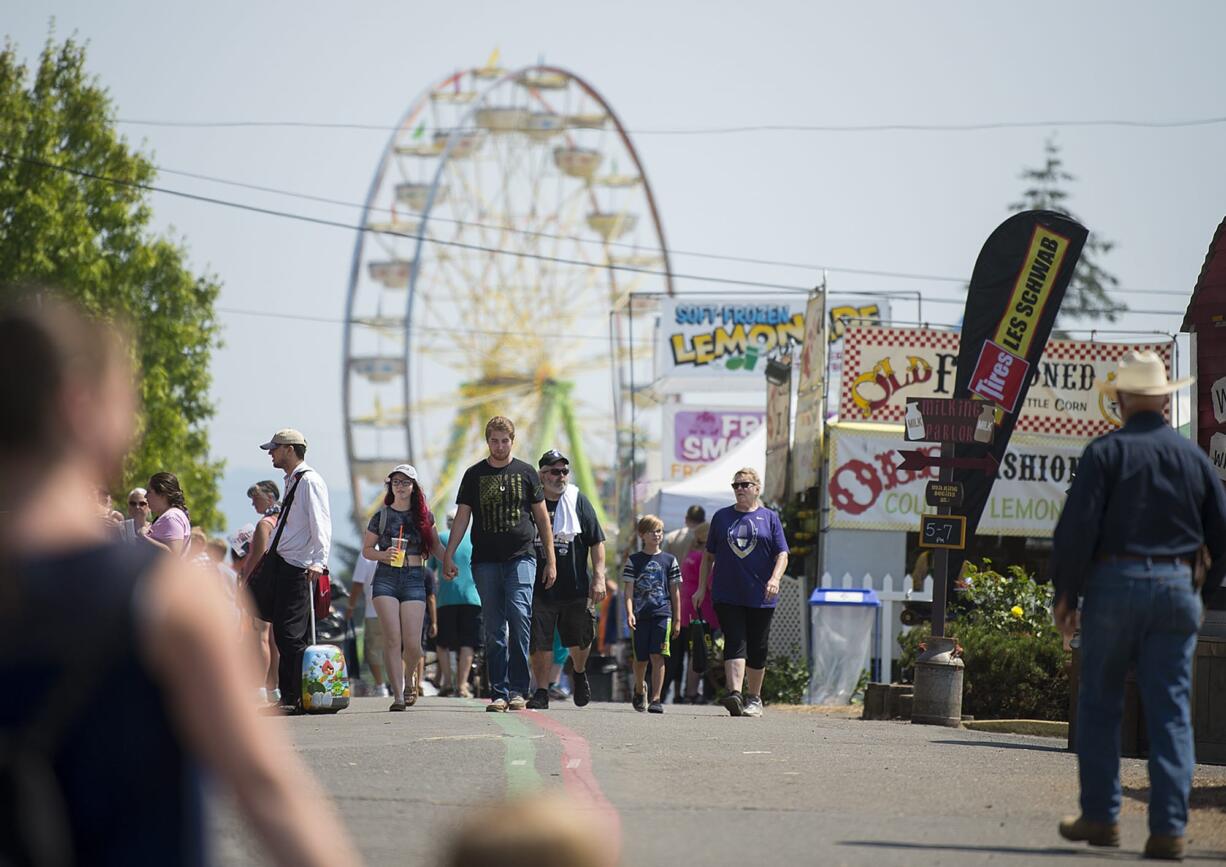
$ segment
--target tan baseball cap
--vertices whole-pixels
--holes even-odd
[[[305,438],[302,433],[294,429],[281,429],[275,433],[270,441],[260,446],[261,449],[268,451],[278,445],[299,445],[306,447],[307,443]]]

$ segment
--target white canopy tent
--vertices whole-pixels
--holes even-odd
[[[683,527],[686,510],[692,505],[701,505],[706,511],[708,521],[715,510],[734,504],[734,497],[730,486],[735,472],[744,467],[753,467],[761,477],[764,473],[766,432],[763,424],[731,450],[688,478],[663,487],[641,507],[641,513],[654,513],[662,519],[666,530]]]

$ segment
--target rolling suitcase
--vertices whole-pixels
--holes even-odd
[[[313,603],[310,607],[311,645],[304,651],[302,670],[302,708],[309,713],[336,713],[349,705],[351,692],[345,656],[340,646],[326,644],[317,644],[315,612]]]

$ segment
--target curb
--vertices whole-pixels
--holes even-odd
[[[978,731],[1050,737],[1067,739],[1069,723],[1060,721],[1034,720],[1015,719],[1017,720],[968,720],[963,722],[963,728]]]

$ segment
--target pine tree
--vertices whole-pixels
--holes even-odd
[[[1064,325],[1070,320],[1088,320],[1105,319],[1113,323],[1128,309],[1126,305],[1111,298],[1110,294],[1119,284],[1118,279],[1099,264],[1100,259],[1113,249],[1114,243],[1090,232],[1062,304],[1058,321]],[[1069,196],[1064,185],[1076,180],[1075,176],[1065,170],[1059,147],[1052,137],[1045,142],[1045,165],[1041,168],[1027,168],[1018,176],[1029,185],[1022,193],[1022,200],[1008,205],[1011,211],[1040,209],[1060,212],[1081,222],[1068,208],[1065,203]]]

